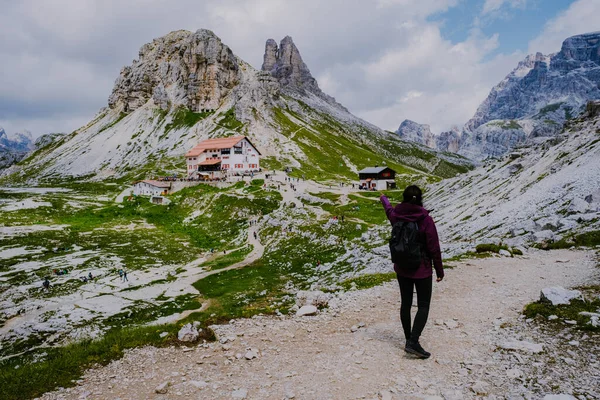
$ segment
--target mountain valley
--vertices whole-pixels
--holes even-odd
[[[241,59],[209,29],[195,31],[175,31],[141,46],[137,60],[122,68],[107,103],[88,124],[68,134],[47,134],[32,142],[23,135],[9,141],[0,130],[0,145],[20,153],[0,174],[0,387],[4,398],[200,398],[328,398],[427,399],[498,398],[593,399],[600,395],[593,383],[598,376],[600,203],[600,64],[600,32],[569,37],[558,54],[529,56],[494,89],[464,128],[435,135],[428,126],[405,120],[394,134],[357,117],[320,88],[291,37],[267,41],[260,71]],[[434,285],[435,310],[424,337],[435,353],[430,364],[402,356],[396,279],[389,253],[390,227],[376,190],[359,190],[358,170],[376,165],[393,169],[397,187],[383,191],[394,205],[402,200],[402,190],[411,183],[424,187],[424,201],[439,230],[447,279]],[[246,135],[261,152],[261,170],[208,182],[187,179],[185,153],[205,139]],[[174,185],[161,205],[133,192],[132,182],[159,180]],[[539,291],[549,286],[575,288],[581,293],[571,304],[555,305],[539,300]],[[410,375],[414,370],[425,373],[431,364],[436,376],[431,382]]]

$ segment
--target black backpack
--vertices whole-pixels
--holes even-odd
[[[421,263],[421,259],[424,254],[421,248],[421,235],[419,234],[417,222],[398,221],[392,225],[392,234],[389,243],[392,261],[401,269],[412,271],[418,269]]]

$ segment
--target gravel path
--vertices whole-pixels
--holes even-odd
[[[448,272],[444,281],[435,285],[429,322],[422,337],[422,345],[433,354],[430,360],[417,360],[405,354],[399,319],[399,290],[394,282],[368,290],[347,292],[331,300],[329,308],[314,317],[276,316],[258,316],[214,328],[221,342],[202,344],[188,348],[144,348],[128,351],[123,359],[87,372],[77,387],[46,394],[43,399],[147,399],[178,399],[183,398],[216,399],[246,398],[251,399],[400,399],[541,398],[548,393],[583,393],[581,398],[597,398],[600,366],[600,336],[581,333],[565,326],[566,331],[555,335],[539,329],[535,321],[525,321],[520,313],[524,305],[539,298],[541,288],[559,285],[566,287],[599,282],[597,264],[593,252],[561,250],[552,252],[532,251],[522,257],[467,260]],[[543,344],[546,350],[540,354],[499,349],[500,343],[517,340]],[[156,394],[156,386],[169,381],[165,394]],[[577,341],[577,348],[564,349],[573,340]],[[569,362],[561,360],[560,354],[567,354]]]

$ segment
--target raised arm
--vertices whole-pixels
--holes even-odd
[[[393,207],[390,203],[388,198],[383,194],[382,194],[380,198],[380,200],[384,208],[387,217],[392,223],[391,218],[391,214],[394,208]]]

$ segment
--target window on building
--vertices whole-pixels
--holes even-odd
[[[229,148],[225,149],[221,149],[221,154],[231,154],[231,149]]]
[[[389,172],[385,172],[381,175],[384,177],[390,177],[391,173]]]
[[[234,150],[234,154],[242,154],[242,149],[241,147],[237,148],[239,147],[235,147]]]

